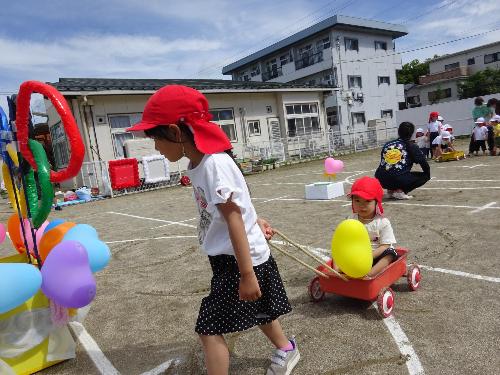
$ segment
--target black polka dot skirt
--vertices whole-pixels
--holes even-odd
[[[239,300],[239,285],[240,277],[236,257],[229,255],[208,256],[213,272],[210,294],[202,300],[195,329],[196,333],[203,335],[220,335],[235,332],[243,331],[258,325],[268,324],[283,314],[289,313],[292,309],[287,297],[277,266],[272,256],[264,263],[254,268],[262,295],[259,300],[250,302]]]

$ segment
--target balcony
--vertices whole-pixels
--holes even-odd
[[[419,77],[419,82],[421,85],[425,84],[429,84],[438,81],[453,79],[458,78],[467,77],[470,75],[470,71],[468,67],[465,66],[461,66],[456,68],[440,72]]]
[[[265,82],[283,75],[282,71],[282,67],[276,67],[269,71],[264,71],[262,74],[262,81]]]
[[[295,61],[295,66],[296,70],[302,69],[315,64],[323,61],[323,51],[321,51],[311,55],[305,54],[304,54],[299,58]]]

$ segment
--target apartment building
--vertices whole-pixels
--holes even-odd
[[[291,36],[224,67],[222,73],[230,76],[236,81],[290,82],[331,87],[331,94],[325,98],[325,104],[329,128],[336,131],[349,132],[366,131],[369,125],[375,124],[372,120],[385,119],[388,125],[394,126],[393,116],[399,108],[398,102],[404,102],[404,94],[403,85],[397,84],[396,71],[402,67],[401,58],[395,51],[395,40],[407,34],[405,26],[339,15],[335,15]],[[290,122],[284,130],[290,138],[298,134],[295,125]]]
[[[419,85],[414,85],[406,91],[406,101],[408,107],[413,107],[457,100],[458,98],[458,87],[459,83],[471,75],[488,68],[495,69],[500,69],[500,41],[480,46],[454,53],[438,57],[430,61],[429,66],[429,74],[419,78]]]

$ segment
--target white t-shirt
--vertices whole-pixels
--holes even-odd
[[[486,126],[475,126],[473,130],[474,138],[474,139],[478,141],[487,139],[488,130]]]
[[[429,132],[440,132],[442,126],[441,122],[437,121],[433,121],[435,122],[430,122],[427,127]]]
[[[447,139],[449,140],[444,140],[441,135],[439,135],[433,140],[432,144],[434,145],[438,145],[447,144],[451,142],[451,138]]]
[[[429,146],[429,138],[426,136],[419,136],[421,137],[416,137],[415,141],[418,147],[421,148],[428,148]]]
[[[229,235],[228,225],[216,205],[227,202],[228,198],[240,208],[250,248],[250,253],[254,267],[268,261],[270,251],[264,235],[257,222],[257,215],[252,203],[247,185],[241,172],[231,157],[227,153],[210,154],[205,155],[199,165],[187,171],[193,187],[193,194],[198,207],[200,218],[198,229],[198,239],[204,253],[211,256],[225,254],[234,256],[234,250]]]
[[[363,223],[368,232],[373,250],[384,244],[389,244],[394,246],[396,243],[396,241],[391,224],[388,218],[378,215],[376,215],[372,221],[368,223]],[[349,218],[359,220],[358,215],[354,214]]]

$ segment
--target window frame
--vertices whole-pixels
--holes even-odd
[[[460,67],[460,63],[459,62],[453,62],[455,63],[445,64],[444,68],[446,72],[447,71],[455,69]]]
[[[284,103],[284,111],[287,130],[287,136],[291,138],[299,136],[298,137],[321,132],[321,120],[319,112],[320,106],[319,102],[292,102],[290,103]],[[290,129],[290,121],[293,120],[295,129],[292,135]],[[310,123],[310,132],[306,131],[306,119],[309,119]],[[302,130],[298,132],[297,123],[300,119]],[[300,108],[300,113],[295,113],[296,107]],[[309,107],[308,112],[303,112],[304,107]],[[290,114],[289,108],[293,110]]]
[[[261,135],[261,131],[260,120],[247,120],[247,126],[249,134],[250,137],[255,136],[259,136]],[[257,131],[255,131],[255,125],[257,125]]]
[[[387,51],[387,42],[383,41],[375,40],[374,42],[374,46],[375,50],[383,50]],[[382,47],[377,48],[378,45],[382,45],[386,47],[384,48],[380,48]]]
[[[362,89],[363,88],[362,81],[362,76],[360,75],[349,75],[347,76],[348,80],[348,87],[349,89],[356,88]],[[359,86],[351,85],[351,79],[355,80],[353,79],[358,78],[359,78]]]
[[[380,86],[381,84],[385,84],[390,85],[390,76],[378,76],[378,85]],[[384,82],[384,79],[387,79],[387,82]]]
[[[364,111],[359,111],[361,112],[351,112],[351,118],[353,126],[355,126],[357,124],[366,124],[366,116]],[[363,121],[361,122],[358,121],[354,122],[354,120],[357,115],[362,115]]]
[[[113,113],[107,115],[108,121],[111,137],[113,152],[115,159],[125,158],[125,153],[123,149],[123,155],[119,152],[116,141],[115,141],[118,136],[124,134],[131,135],[131,139],[135,139],[136,135],[132,132],[126,132],[126,129],[131,126],[135,123],[140,121],[142,117],[142,113],[138,112],[131,113]],[[127,126],[123,127],[113,128],[112,125],[113,119],[118,117],[127,117],[129,121]],[[132,119],[134,115],[137,119]]]
[[[393,116],[394,114],[392,109],[384,109],[386,110],[381,110],[381,118],[385,118],[388,117],[393,118]],[[390,116],[385,116],[385,114],[390,114]]]
[[[473,58],[468,58],[467,63],[468,66],[473,65],[475,65],[475,57],[471,57]]]
[[[58,121],[58,122],[51,126],[49,131],[51,138],[51,142],[54,158],[55,165],[55,169],[58,170],[67,167],[70,157],[70,151],[69,142],[63,126],[62,121]]]
[[[488,64],[496,62],[500,60],[500,52],[494,52],[496,53],[486,54],[484,56],[484,64]],[[491,55],[492,59],[492,60],[487,62],[487,57],[490,57]]]
[[[344,38],[345,51],[355,51],[359,52],[359,41],[357,38],[353,38],[345,37]],[[348,48],[348,40],[350,45],[354,42],[355,42],[355,44],[356,48]]]
[[[230,107],[225,107],[227,108],[210,108],[209,111],[213,118],[211,122],[215,123],[225,132],[229,139],[231,143],[237,143],[238,141],[238,134],[237,130],[235,117],[234,112],[234,108]],[[216,112],[221,112],[223,111],[231,111],[232,118],[231,119],[227,119],[221,120],[216,116],[213,114]],[[224,129],[224,127],[228,126],[232,126],[234,131],[234,139],[232,139]]]
[[[431,103],[436,102],[436,98],[435,96],[436,94],[439,90],[433,90],[435,91],[430,91],[427,93],[427,97],[428,99]],[[440,100],[452,97],[451,88],[447,88],[445,89],[440,89],[446,94],[444,95],[446,96],[441,97],[438,99],[437,100]],[[446,95],[448,93],[449,91],[449,95]],[[431,95],[432,93],[432,97],[431,99]]]

